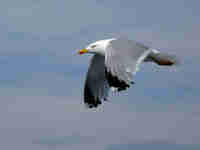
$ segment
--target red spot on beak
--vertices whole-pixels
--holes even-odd
[[[80,55],[81,55],[88,52],[88,50],[87,49],[83,49],[78,52]]]

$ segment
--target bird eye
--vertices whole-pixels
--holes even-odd
[[[91,48],[94,48],[98,45],[92,45]]]

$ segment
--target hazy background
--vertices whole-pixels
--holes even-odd
[[[0,0],[0,7],[0,132],[0,149],[5,150],[67,150],[130,150],[134,149],[141,150],[200,150],[200,135],[200,73],[199,69],[200,43],[200,1],[188,0],[165,1],[157,0],[148,1],[144,0],[61,0]],[[131,39],[137,40],[164,51],[177,54],[182,59],[182,67],[170,70],[150,64],[142,65],[134,80],[136,84],[127,91],[119,94],[111,94],[110,100],[97,109],[89,110],[84,107],[82,95],[83,86],[90,56],[76,56],[76,50],[84,47],[95,40],[114,37],[120,35],[127,36]]]

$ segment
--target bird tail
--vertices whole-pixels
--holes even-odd
[[[176,55],[164,53],[165,52],[161,52],[157,50],[153,49],[152,51],[147,57],[146,61],[151,61],[159,65],[165,66],[180,65],[180,61],[177,57]]]

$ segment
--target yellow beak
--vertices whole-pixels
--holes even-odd
[[[81,55],[89,52],[88,51],[87,49],[82,49],[77,52]]]

